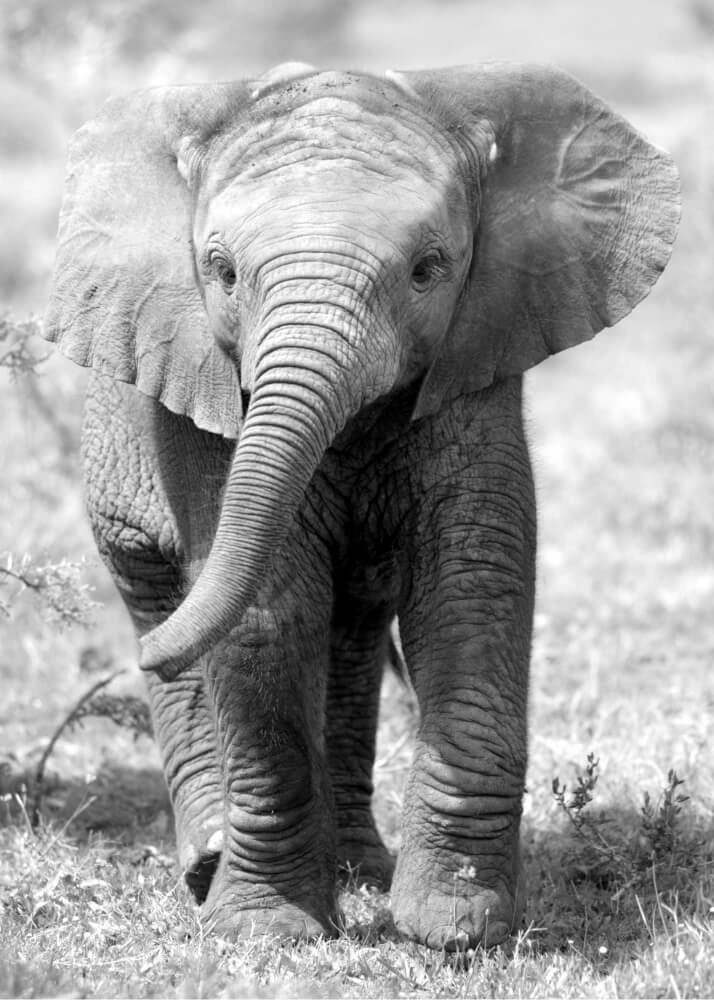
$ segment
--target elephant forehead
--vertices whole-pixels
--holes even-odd
[[[210,154],[209,197],[214,197],[238,176],[250,180],[285,172],[292,174],[308,163],[310,172],[331,173],[340,164],[380,176],[397,176],[411,173],[438,184],[446,184],[455,172],[455,152],[445,136],[432,126],[424,116],[414,109],[401,107],[389,114],[364,107],[351,97],[319,96],[294,108],[278,107],[274,114],[248,124],[247,128],[222,136]]]
[[[313,250],[324,244],[325,248],[349,245],[360,234],[360,242],[371,247],[376,257],[389,258],[399,248],[426,237],[429,232],[451,233],[459,245],[467,240],[463,193],[451,177],[445,187],[419,175],[391,176],[365,174],[346,165],[334,162],[328,171],[315,170],[310,159],[295,163],[283,177],[240,177],[207,204],[204,212],[197,214],[195,231],[199,242],[221,231],[246,250],[277,241],[289,234],[296,244],[308,241]]]

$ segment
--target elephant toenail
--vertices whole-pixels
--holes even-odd
[[[206,851],[209,853],[220,853],[223,847],[223,843],[224,839],[223,830],[220,829],[215,831],[209,838],[206,844]]]

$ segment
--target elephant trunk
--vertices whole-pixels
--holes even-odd
[[[345,365],[346,353],[353,353],[343,337],[320,328],[316,347],[306,348],[309,336],[304,329],[270,334],[264,341],[256,364],[251,401],[227,480],[217,530],[209,557],[195,585],[171,617],[142,639],[141,668],[156,671],[166,680],[179,674],[239,622],[256,595],[272,557],[285,538],[308,485],[327,447],[362,402],[357,365]]]

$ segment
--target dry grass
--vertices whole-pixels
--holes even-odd
[[[174,12],[175,45],[149,34],[136,58],[86,32],[73,43],[80,54],[63,84],[61,52],[45,62],[44,88],[59,96],[60,116],[36,93],[18,113],[25,89],[13,78],[8,148],[0,213],[7,239],[0,250],[0,285],[6,306],[41,312],[51,264],[52,225],[63,167],[57,135],[103,91],[174,77],[227,76],[286,55],[376,66],[437,64],[492,55],[551,59],[580,74],[672,150],[682,169],[684,216],[673,262],[652,297],[619,327],[590,345],[543,365],[529,378],[529,420],[540,503],[541,543],[531,702],[531,753],[523,839],[529,891],[528,926],[504,949],[452,958],[397,939],[385,897],[354,890],[344,893],[345,930],[336,941],[284,948],[261,938],[234,945],[204,937],[177,872],[170,812],[153,743],[105,720],[89,720],[61,736],[51,756],[40,829],[30,831],[22,788],[56,726],[84,690],[111,668],[128,670],[111,690],[141,695],[129,625],[94,551],[82,509],[76,454],[83,374],[56,358],[31,382],[0,373],[1,549],[51,562],[89,560],[82,577],[103,605],[90,632],[48,624],[32,594],[16,596],[0,583],[13,617],[0,620],[0,729],[0,996],[664,996],[714,995],[714,772],[712,762],[714,599],[714,392],[713,331],[714,159],[714,32],[707,0],[659,5],[602,0],[595,4],[428,2],[386,5],[359,0],[334,6],[322,36],[319,3],[280,4],[261,17],[235,2],[222,22],[218,0],[196,19]],[[391,677],[385,686],[377,773],[377,815],[390,846],[397,848],[401,798],[415,720],[409,700]],[[554,777],[574,789],[591,752],[599,759],[598,780],[578,831],[552,795]],[[665,801],[671,768],[684,780],[679,814]],[[225,25],[245,24],[231,49]],[[643,819],[646,791],[655,805]]]

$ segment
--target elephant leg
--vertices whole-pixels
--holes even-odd
[[[83,455],[88,511],[99,553],[107,566],[128,609],[139,638],[169,617],[187,587],[192,571],[192,560],[199,566],[202,552],[210,542],[211,523],[223,472],[230,458],[230,447],[220,439],[197,430],[191,422],[174,416],[135,390],[96,375],[91,378],[83,431]],[[154,729],[174,812],[179,859],[189,888],[200,903],[205,897],[220,854],[223,826],[223,788],[213,715],[206,693],[203,664],[199,661],[172,683],[164,684],[155,674],[146,675]]]
[[[445,445],[430,470],[412,534],[419,544],[411,547],[412,580],[399,615],[402,644],[420,707],[421,719],[403,810],[403,836],[392,888],[392,904],[396,925],[404,934],[437,948],[462,948],[503,941],[520,920],[525,900],[520,872],[519,830],[526,765],[527,686],[534,584],[535,510],[528,456],[518,416],[496,409],[491,420],[486,413],[475,443],[463,438],[456,449]]]
[[[212,712],[207,700],[202,665],[198,664],[188,670],[168,686],[152,674],[147,679],[154,731],[159,747],[175,818],[178,855],[186,883],[198,903],[205,901],[219,860],[223,841],[223,793]]]
[[[333,619],[330,670],[328,685],[326,727],[327,755],[336,809],[338,867],[341,873],[354,876],[359,884],[370,884],[384,890],[389,889],[395,862],[378,832],[372,812],[373,772],[381,683],[385,664],[389,655],[389,612],[382,608],[368,616],[354,618],[354,607],[346,607],[338,601]]]
[[[267,933],[284,939],[307,938],[333,933],[336,925],[336,856],[333,802],[325,757],[324,718],[329,654],[330,582],[311,566],[310,545],[304,538],[289,538],[255,603],[229,637],[208,656],[206,675],[215,718],[224,776],[223,851],[203,910],[205,927],[231,938]]]
[[[223,794],[213,715],[206,694],[203,665],[200,661],[168,685],[152,673],[146,677],[154,733],[158,746],[174,815],[179,862],[187,885],[197,902],[204,902],[220,855],[223,833]],[[130,579],[121,575],[124,562],[115,551],[106,561],[123,594],[139,637],[152,627],[147,621],[146,613],[133,607],[131,595],[136,593],[142,575],[134,562]],[[176,589],[167,583],[173,574],[167,571],[164,598],[173,602]],[[166,619],[170,612],[150,616],[157,624]],[[158,595],[157,579],[152,577],[152,593]]]

